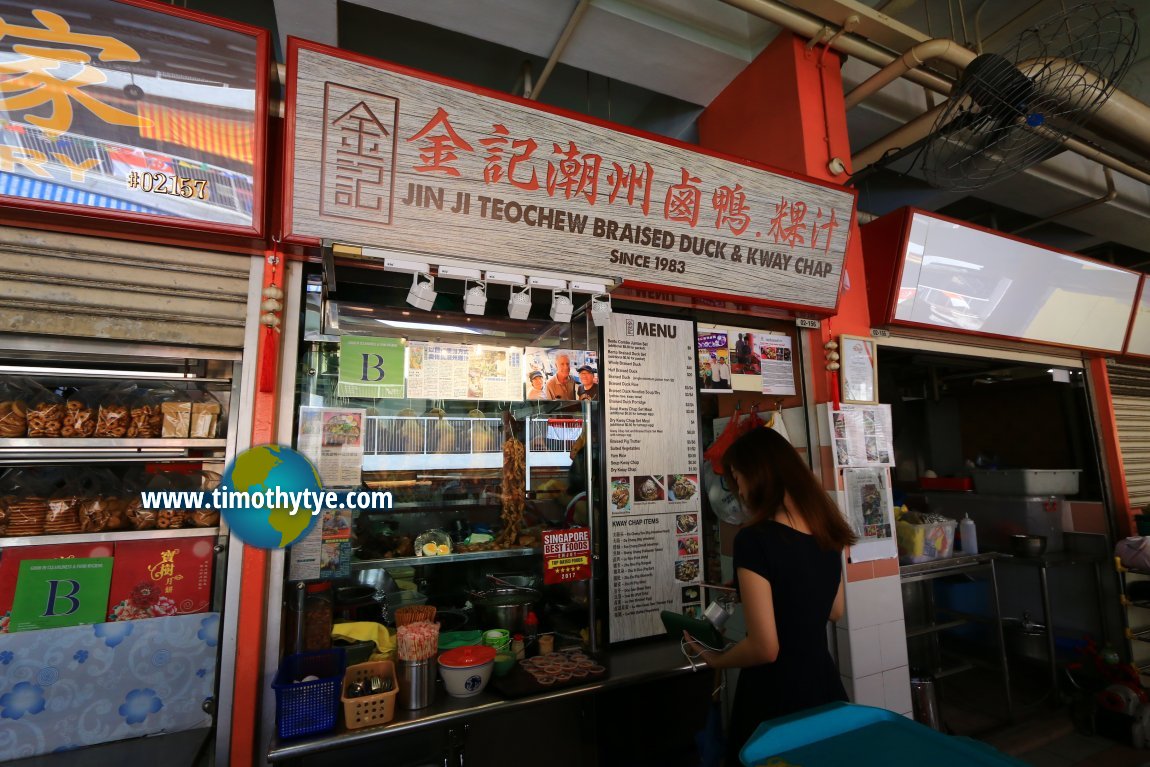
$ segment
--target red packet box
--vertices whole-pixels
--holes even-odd
[[[110,621],[128,620],[203,612],[210,608],[215,537],[209,536],[189,538],[125,541],[115,543],[115,556],[107,616]]]
[[[113,543],[85,543],[83,544],[53,544],[19,547],[0,548],[0,633],[7,633],[8,619],[15,593],[21,561],[32,559],[87,558],[113,556]]]

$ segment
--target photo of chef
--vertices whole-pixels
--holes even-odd
[[[544,391],[545,377],[543,372],[539,370],[532,370],[528,375],[528,381],[527,400],[543,400],[547,399],[545,389]]]
[[[699,390],[705,393],[727,393],[732,391],[732,387],[729,341],[729,335],[724,332],[706,332],[700,331],[697,336],[697,373]]]
[[[573,401],[583,399],[598,400],[599,379],[596,353],[563,349],[547,349],[540,347],[527,347],[523,357],[523,374],[528,400],[562,400]]]
[[[665,499],[666,495],[662,477],[646,476],[636,476],[634,483],[636,490],[636,502],[650,502],[661,501]]]
[[[579,378],[579,384],[577,388],[577,399],[581,401],[585,400],[592,401],[597,401],[599,396],[599,387],[597,381],[597,371],[592,365],[586,364],[578,366],[577,371]]]
[[[738,332],[736,336],[734,351],[734,361],[732,367],[732,374],[759,376],[761,372],[761,361],[755,349],[755,334],[751,332]]]

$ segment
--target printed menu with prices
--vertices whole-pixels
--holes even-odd
[[[692,322],[615,313],[610,318],[605,345],[606,448],[609,482],[608,522],[611,642],[619,642],[663,633],[660,611],[670,610],[697,617],[701,614],[703,556],[700,524],[701,511],[695,386],[696,348]]]

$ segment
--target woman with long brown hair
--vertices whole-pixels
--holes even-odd
[[[830,702],[848,700],[827,645],[826,622],[839,620],[845,610],[841,552],[856,539],[849,525],[796,450],[781,435],[769,428],[757,428],[734,441],[722,458],[726,477],[733,482],[742,506],[752,517],[734,539],[734,565],[746,626],[746,637],[725,651],[709,650],[688,635],[688,650],[715,669],[740,668],[740,672],[728,732],[728,765],[739,765],[738,753],[760,722]]]

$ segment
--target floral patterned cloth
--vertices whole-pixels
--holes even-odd
[[[210,726],[211,721],[202,704],[213,695],[219,628],[219,613],[202,613],[0,635],[0,762],[138,736]]]

